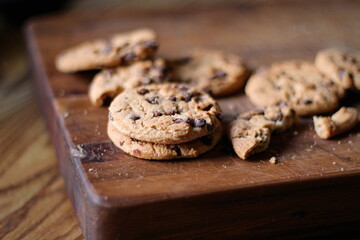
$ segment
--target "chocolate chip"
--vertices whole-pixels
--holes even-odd
[[[173,96],[169,96],[171,97],[167,98],[171,101],[175,101],[173,102],[177,101],[177,98]]]
[[[134,121],[138,120],[139,118],[140,120],[140,116],[133,114],[135,115],[130,116],[130,119]]]
[[[159,117],[163,115],[162,113],[158,111],[154,111],[153,113],[153,117]]]
[[[191,93],[186,92],[184,95],[185,96],[181,99],[184,100],[186,102],[190,102],[193,96],[193,94]]]
[[[168,111],[164,114],[171,116],[176,115],[174,114],[179,114],[179,111],[177,110],[170,110],[172,111]]]
[[[255,109],[254,112],[258,114],[263,115],[265,113],[264,110],[265,109]]]
[[[134,52],[130,52],[126,54],[123,58],[124,61],[126,62],[130,62],[134,60],[136,58],[136,54]]]
[[[185,86],[179,86],[179,89],[183,91],[187,91],[189,88]]]
[[[141,95],[145,95],[145,94],[149,93],[149,90],[145,88],[141,88],[143,89],[140,89],[136,92]]]
[[[308,105],[313,103],[313,101],[308,99],[302,99],[301,102],[303,104]]]
[[[193,127],[197,128],[201,128],[205,126],[206,124],[206,120],[202,118],[195,118],[193,122]]]
[[[216,115],[215,115],[217,119],[221,121],[223,118],[221,113],[216,113]]]
[[[146,98],[146,101],[151,104],[159,104],[159,97],[148,97],[150,98]]]
[[[108,117],[110,121],[113,121],[114,120],[110,111]]]
[[[139,155],[141,154],[141,151],[138,149],[134,149],[133,152],[134,154]]]
[[[192,121],[187,117],[183,117],[185,118],[176,118],[172,121],[175,123],[179,123],[186,122],[184,123],[189,123]]]
[[[123,146],[124,142],[125,141],[122,141],[118,143],[120,144],[118,145]]]
[[[208,146],[212,145],[213,139],[213,137],[209,135],[207,136],[201,137],[200,140],[202,142],[206,145]]]
[[[339,70],[338,75],[339,73],[339,77],[342,81],[347,73],[347,71],[345,70]]]
[[[210,78],[213,79],[223,79],[227,77],[225,76],[229,75],[225,72],[219,69],[215,69],[217,70],[214,70],[213,74],[215,74]]]
[[[149,48],[156,49],[158,48],[158,44],[155,40],[152,40],[144,42],[144,45]]]
[[[283,114],[280,112],[279,112],[276,117],[271,118],[272,121],[276,122],[277,121],[281,121],[283,118]]]
[[[181,150],[177,145],[173,145],[172,147],[171,145],[171,149],[175,151],[177,155],[178,156],[180,156],[178,157],[182,156]]]
[[[209,111],[213,106],[214,105],[209,105],[207,106],[201,110],[205,111]]]
[[[208,131],[212,131],[214,128],[214,127],[211,123],[207,123],[207,129]]]
[[[101,53],[104,54],[108,54],[113,48],[112,44],[110,43],[112,42],[107,42],[103,49],[102,49]]]
[[[280,108],[287,106],[287,103],[284,101],[282,101],[277,104]]]

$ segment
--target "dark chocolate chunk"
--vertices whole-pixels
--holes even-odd
[[[283,118],[283,114],[280,112],[277,114],[278,115],[270,119],[275,122],[277,121],[281,121]]]
[[[158,111],[154,111],[153,113],[153,117],[159,117],[163,115],[162,113]]]
[[[339,77],[342,81],[343,80],[347,73],[347,71],[345,70],[339,70],[338,75],[339,73]]]
[[[200,128],[204,127],[206,124],[206,120],[202,118],[195,118],[193,122],[193,127]]]
[[[215,74],[210,78],[213,79],[223,79],[227,77],[225,76],[229,75],[225,72],[219,69],[215,69],[217,70],[214,70],[213,74]]]
[[[153,97],[146,98],[146,101],[151,104],[159,104],[159,97],[155,97],[157,96]]]
[[[140,120],[140,116],[133,114],[135,115],[130,116],[130,119],[134,121],[138,120],[139,118]]]
[[[183,117],[185,118],[176,118],[172,121],[175,123],[179,123],[186,122],[184,123],[189,123],[192,121],[187,117]]]
[[[313,103],[313,101],[309,99],[302,99],[301,102],[303,104],[308,105]]]
[[[149,90],[145,88],[141,88],[143,89],[140,89],[136,92],[141,95],[145,95],[145,94],[149,93]]]
[[[287,106],[287,103],[284,101],[282,101],[277,104],[280,108]]]
[[[124,142],[125,141],[122,141],[118,143],[120,144],[118,145],[123,146]]]
[[[126,54],[123,58],[124,61],[126,62],[130,62],[134,60],[136,58],[136,54],[134,52],[130,52]]]
[[[210,104],[211,105],[209,105],[202,109],[204,111],[208,111],[214,106]]]
[[[171,149],[175,151],[178,157],[179,156],[180,157],[182,155],[181,150],[177,145],[173,145],[172,147],[171,145]]]
[[[149,48],[156,49],[158,48],[158,44],[155,40],[152,40],[144,42],[144,45]]]
[[[112,121],[114,120],[112,116],[111,112],[109,112],[108,118],[111,122]]]
[[[183,91],[187,91],[189,88],[185,86],[179,86],[179,89]]]
[[[223,118],[221,113],[218,113],[215,115],[217,119],[221,121]]]
[[[265,113],[264,110],[265,109],[255,109],[254,112],[260,115],[263,115]]]
[[[171,116],[176,115],[174,114],[179,114],[179,111],[177,110],[171,110],[169,111],[168,111],[164,114]]]
[[[167,98],[171,101],[175,101],[173,102],[177,101],[177,98],[173,96],[169,96],[171,97]]]
[[[214,127],[211,123],[207,123],[207,130],[209,131],[213,131]]]
[[[113,47],[110,41],[107,41],[105,46],[104,47],[101,52],[103,54],[107,54],[111,52],[113,48]]]

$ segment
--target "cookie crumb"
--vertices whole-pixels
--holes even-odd
[[[298,135],[298,131],[294,131],[293,134],[293,135],[297,136]]]
[[[71,115],[67,112],[64,112],[63,115],[64,118],[67,118]]]
[[[342,171],[344,171],[344,168],[339,169]]]
[[[336,162],[335,161],[331,164],[336,165]]]
[[[276,164],[277,162],[277,161],[276,157],[271,157],[269,160],[270,163],[272,164]]]

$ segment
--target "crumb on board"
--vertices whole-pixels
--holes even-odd
[[[67,118],[71,115],[67,112],[64,112],[63,115],[64,118]]]
[[[277,163],[276,158],[277,157],[271,157],[269,160],[270,163],[272,164],[276,164]]]

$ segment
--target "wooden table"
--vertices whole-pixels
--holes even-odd
[[[28,92],[29,82],[22,81],[26,83],[18,85],[10,84],[8,90],[14,98],[3,97],[6,106],[17,106],[12,109],[7,107],[1,117],[1,123],[7,126],[0,130],[2,138],[8,143],[0,146],[4,157],[0,163],[0,192],[5,198],[0,198],[0,238],[13,239],[35,239],[41,236],[46,239],[73,239],[82,238],[80,231],[74,219],[73,213],[56,170],[53,153],[49,144],[46,132],[37,112],[32,95]],[[333,14],[335,9],[343,5],[336,2],[327,5],[323,13],[321,5],[308,6],[309,16],[315,13],[327,14],[328,18],[322,17],[319,23],[314,17],[314,23],[324,26],[324,37],[330,30],[335,18],[340,16],[349,18],[344,22],[352,20],[356,22],[351,25],[359,25],[359,18],[355,6],[360,6],[353,1],[346,1],[340,10],[340,14]],[[281,40],[281,30],[268,45],[258,49],[256,51],[270,53],[274,59],[281,59],[301,55],[301,49],[305,49],[304,56],[308,56],[315,52],[318,47],[324,46],[324,42],[315,42],[309,37],[302,46],[297,45],[294,38],[292,44],[292,48],[287,49],[283,55],[284,49],[278,49],[277,41]],[[262,17],[265,12],[269,17],[277,6],[260,6],[251,6],[246,14],[258,14]],[[359,39],[340,35],[333,39],[334,43],[343,42],[350,46],[356,47]],[[254,49],[248,52],[244,51],[243,54],[249,57],[253,66],[260,62],[255,58],[250,58]],[[254,42],[244,41],[250,46],[254,47],[262,39],[255,39]],[[304,11],[291,8],[295,14],[304,14]],[[304,25],[304,29],[300,30],[306,33],[312,25]],[[299,211],[297,217],[301,218],[305,213]],[[19,122],[19,116],[27,120]],[[354,36],[359,36],[359,32],[354,32]],[[353,230],[353,224],[348,230]],[[321,233],[326,234],[326,228]],[[21,95],[24,91],[28,94]],[[284,11],[290,9],[285,7]],[[297,6],[304,7],[302,4]]]

